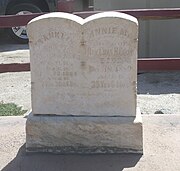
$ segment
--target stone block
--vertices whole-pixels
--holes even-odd
[[[84,19],[74,15],[65,13],[53,13],[40,16],[29,22],[28,26],[28,30],[31,64],[32,100],[32,113],[28,117],[26,127],[26,147],[28,152],[43,152],[66,153],[122,153],[127,152],[138,153],[142,153],[143,146],[142,135],[142,125],[140,112],[136,112],[137,65],[138,27],[137,19],[129,15],[116,12],[106,12],[97,14]]]
[[[32,112],[36,114],[77,115],[82,115],[91,116],[95,114],[101,116],[111,116],[115,115],[122,116],[136,116],[136,94],[137,72],[137,56],[138,34],[138,23],[135,17],[121,13],[113,12],[106,12],[91,16],[85,19],[79,17],[71,14],[61,13],[55,13],[43,15],[32,20],[28,25],[29,44],[30,48],[31,68],[32,96]]]
[[[47,115],[36,115],[30,114],[27,119],[26,128],[26,148],[28,152],[41,152],[66,153],[81,153],[79,154],[93,153],[142,153],[143,146],[142,133],[142,127],[141,116],[134,118],[136,117],[95,117],[69,116]]]

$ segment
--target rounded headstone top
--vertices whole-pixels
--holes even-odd
[[[106,18],[110,17],[113,18],[117,18],[121,19],[128,20],[138,25],[138,22],[136,18],[130,15],[124,13],[109,11],[111,12],[101,12],[90,16],[84,19],[76,15],[62,12],[55,12],[42,15],[35,18],[31,20],[28,24],[28,25],[32,23],[36,22],[40,20],[52,18],[59,18],[71,20],[76,22],[82,25],[93,20],[99,19],[102,18]]]
[[[62,12],[52,12],[54,13],[50,13],[39,16],[31,20],[28,24],[28,25],[32,23],[37,22],[37,21],[51,18],[59,18],[68,19],[73,21],[77,21],[76,22],[81,24],[81,22],[82,24],[84,19],[76,15],[71,14]]]
[[[84,22],[88,22],[94,20],[102,18],[107,18],[109,17],[114,18],[118,18],[131,21],[137,24],[138,26],[138,20],[134,17],[130,15],[123,13],[111,11],[107,12],[103,12],[95,14],[90,16],[85,19],[84,18]]]

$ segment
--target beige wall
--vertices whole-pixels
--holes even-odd
[[[180,57],[180,46],[179,48],[180,40],[180,20],[176,19],[177,20],[173,19],[174,20],[162,20],[140,21],[139,26],[140,24],[139,43],[139,57]],[[112,10],[123,9],[144,8],[169,8],[176,7],[174,8],[180,7],[180,1],[178,0],[125,0],[94,0],[94,9],[97,10]]]

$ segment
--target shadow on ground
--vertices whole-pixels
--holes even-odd
[[[66,171],[94,171],[92,170],[101,171],[99,170],[106,171],[121,171],[125,168],[128,168],[133,167],[137,164],[140,159],[142,155],[138,154],[129,154],[107,155],[58,155],[43,153],[35,153],[27,154],[25,151],[25,145],[23,145],[20,149],[17,155],[7,166],[2,169],[2,171],[61,171],[59,170]]]
[[[28,44],[20,44],[15,41],[8,36],[5,30],[0,30],[0,52],[5,52],[19,50],[24,50],[29,49]]]
[[[155,95],[166,94],[175,93],[179,94],[180,92],[180,71],[176,71],[172,72],[158,72],[144,73],[138,74],[138,94],[146,94]]]

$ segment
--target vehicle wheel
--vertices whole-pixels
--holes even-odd
[[[39,13],[43,11],[38,7],[36,5],[27,3],[22,3],[24,4],[19,4],[15,6],[14,6],[9,10],[8,10],[7,14],[12,15],[22,15],[24,14]],[[7,31],[10,37],[15,40],[19,42],[20,43],[27,43],[28,41],[28,39],[26,31],[26,26],[20,26],[16,27],[8,28]]]

